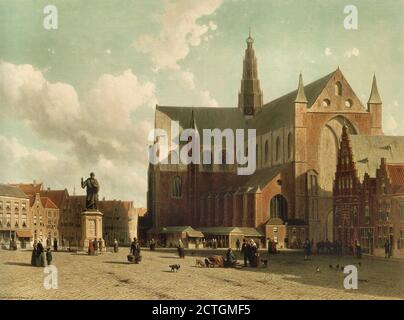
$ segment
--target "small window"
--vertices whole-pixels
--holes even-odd
[[[292,134],[291,131],[288,135],[288,159],[291,159],[292,158],[293,144],[293,140],[292,142],[293,136],[292,138]]]
[[[322,106],[325,107],[329,107],[331,103],[329,99],[324,99],[322,102]]]
[[[269,157],[269,150],[268,139],[265,143],[265,152],[264,150],[265,154],[265,163],[268,163]]]
[[[353,104],[352,100],[351,99],[347,99],[345,102],[345,107],[347,108],[351,108]]]
[[[276,152],[275,157],[276,155],[276,161],[279,161],[280,159],[281,148],[281,144],[280,137],[277,137],[276,140]]]
[[[336,82],[335,87],[335,95],[337,96],[341,96],[342,94],[342,86],[341,82],[337,81],[339,82]]]
[[[400,203],[400,222],[404,222],[404,202],[402,203]]]
[[[175,176],[172,183],[172,197],[175,198],[181,198],[182,194],[182,182],[181,177],[177,176]]]

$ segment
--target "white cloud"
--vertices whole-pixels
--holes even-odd
[[[216,11],[221,5],[224,0],[207,0],[203,1],[195,0],[180,0],[166,5],[165,10],[162,14],[156,17],[156,21],[161,25],[161,30],[158,36],[144,35],[138,38],[134,43],[135,48],[141,52],[150,54],[156,71],[163,69],[176,69],[180,68],[178,62],[184,59],[189,54],[191,46],[199,46],[203,40],[203,36],[210,30],[216,30],[217,26],[211,20],[208,25],[204,24],[197,24],[199,18],[210,15]]]
[[[24,121],[44,141],[57,141],[72,156],[54,155],[48,152],[29,148],[13,139],[5,141],[5,137],[0,141],[7,150],[0,162],[0,167],[5,168],[12,163],[20,163],[20,168],[15,167],[14,172],[28,176],[38,173],[37,180],[44,177],[53,183],[57,176],[68,170],[70,175],[83,175],[82,171],[95,170],[109,161],[114,170],[108,170],[116,173],[115,181],[111,175],[110,185],[116,184],[125,176],[145,174],[147,166],[147,136],[153,125],[150,121],[139,119],[133,120],[135,112],[140,108],[145,108],[151,112],[153,106],[157,103],[154,84],[150,82],[141,82],[130,69],[118,75],[103,74],[81,100],[74,88],[66,83],[50,83],[41,72],[30,65],[16,65],[0,60],[0,111],[5,117]],[[137,182],[144,181],[143,185],[134,184],[128,189],[135,195],[135,189],[146,190],[145,180],[139,176]],[[119,193],[121,189],[111,190],[107,191]],[[55,166],[53,172],[51,169],[53,162]],[[5,154],[12,159],[4,158]]]
[[[358,57],[360,53],[360,50],[357,48],[352,48],[352,49],[345,51],[345,52],[344,56],[348,58],[350,58],[354,56],[354,57]]]
[[[190,89],[195,89],[195,86],[194,75],[192,72],[183,70],[178,70],[176,73],[177,78],[185,85]]]
[[[394,117],[391,115],[387,115],[384,121],[384,125],[383,126],[386,133],[391,134],[396,134],[396,129],[398,128],[398,124]]]
[[[211,97],[210,92],[206,90],[203,90],[199,92],[202,103],[202,106],[209,107],[217,107],[219,106],[217,101],[213,98]]]
[[[326,56],[328,56],[332,55],[332,50],[331,49],[327,47],[324,52]]]
[[[210,29],[214,31],[215,30],[217,29],[217,24],[215,22],[211,21],[209,21],[209,25]]]

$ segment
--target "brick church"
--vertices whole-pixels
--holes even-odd
[[[317,241],[334,238],[333,189],[342,132],[344,127],[348,135],[382,136],[382,105],[374,78],[368,103],[364,106],[339,68],[314,82],[304,85],[302,75],[298,76],[298,84],[295,90],[265,104],[258,74],[258,66],[254,48],[254,41],[250,34],[247,39],[240,90],[238,94],[238,107],[220,108],[166,106],[156,106],[154,127],[166,130],[170,142],[170,122],[179,121],[180,129],[194,128],[202,134],[202,129],[256,129],[256,144],[257,160],[255,173],[249,176],[237,175],[236,165],[222,164],[158,164],[149,166],[148,181],[148,211],[152,216],[154,233],[158,234],[161,228],[172,226],[190,226],[201,231],[206,235],[224,235],[236,229],[259,237],[265,247],[265,239],[276,240],[280,247],[294,245],[308,238]]]

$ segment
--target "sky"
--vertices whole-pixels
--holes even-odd
[[[52,0],[58,11],[58,29],[44,29],[44,8],[51,2],[39,0],[0,0],[0,183],[40,181],[52,189],[65,188],[80,195],[80,178],[94,171],[101,185],[100,195],[109,199],[133,200],[137,207],[146,205],[147,175],[147,136],[154,123],[155,104],[165,105],[216,107],[236,107],[246,38],[251,27],[258,63],[258,70],[266,103],[296,88],[300,71],[306,84],[316,80],[339,67],[364,105],[369,97],[373,73],[377,78],[379,91],[383,102],[383,131],[389,135],[404,135],[404,63],[404,0],[328,0],[179,0],[175,1],[161,0]],[[344,29],[344,8],[348,3],[358,8],[358,30]]]

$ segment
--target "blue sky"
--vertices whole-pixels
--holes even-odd
[[[152,128],[155,104],[168,105],[236,107],[246,39],[251,25],[259,67],[259,75],[266,102],[296,88],[300,71],[306,84],[334,70],[339,66],[361,100],[366,103],[370,90],[372,76],[375,72],[384,106],[383,121],[385,134],[404,134],[402,106],[404,101],[403,82],[403,33],[404,0],[371,1],[273,0],[140,1],[72,0],[51,2],[58,8],[58,30],[43,29],[43,9],[49,1],[19,0],[0,0],[0,8],[0,158],[2,182],[16,182],[37,179],[54,188],[67,187],[71,193],[79,184],[79,178],[94,170],[102,183],[101,194],[107,197],[134,200],[136,206],[145,205],[147,154],[147,133]],[[358,7],[359,30],[345,30],[343,9],[348,3]]]

